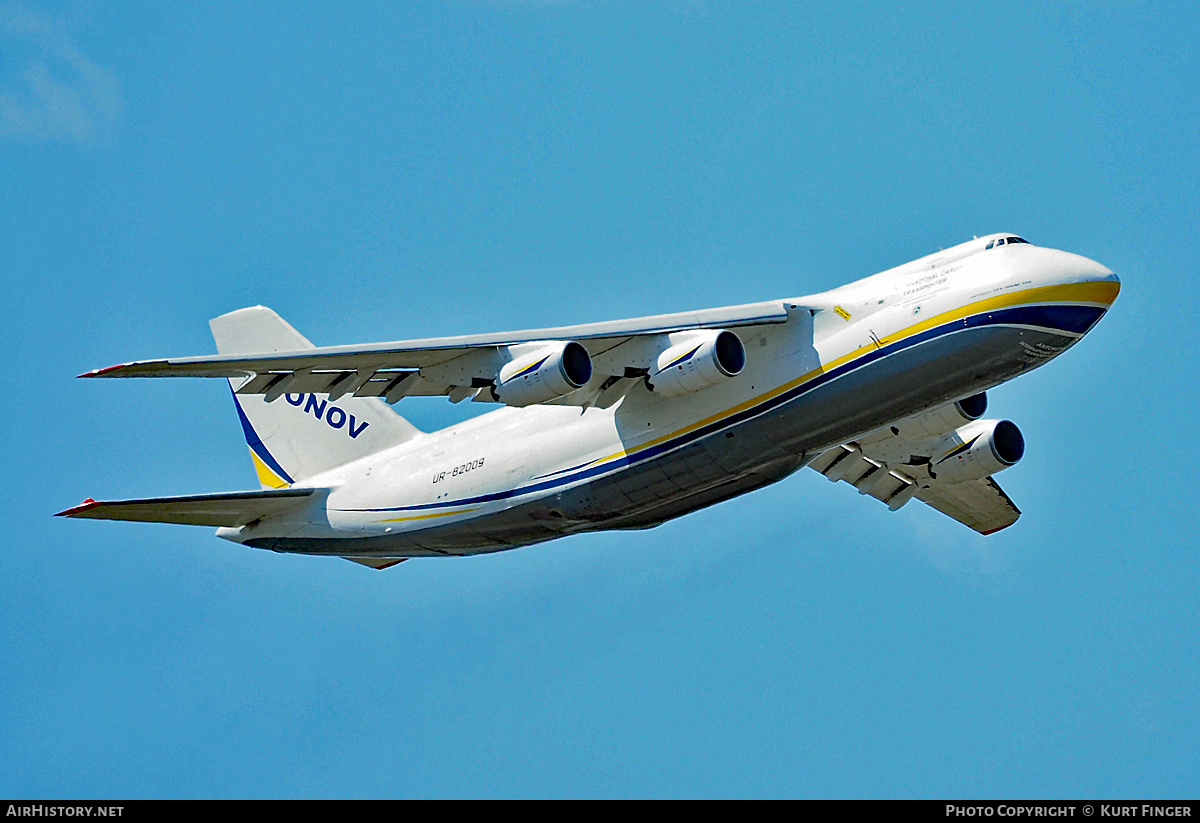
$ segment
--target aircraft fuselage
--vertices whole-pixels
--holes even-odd
[[[1098,321],[1116,296],[1120,285],[1112,271],[1084,257],[1020,242],[985,249],[997,236],[969,242],[825,293],[786,300],[787,321],[740,330],[746,364],[739,375],[684,397],[664,397],[637,379],[618,403],[607,408],[546,405],[502,408],[304,480],[300,485],[331,489],[286,518],[217,531],[223,537],[252,546],[292,552],[389,557],[470,554],[508,549],[589,530],[644,528],[782,479],[823,451],[906,417],[973,395],[1045,363],[1075,343]],[[312,414],[319,399],[293,393],[275,401],[291,404],[295,414]],[[370,420],[335,420],[349,437]]]

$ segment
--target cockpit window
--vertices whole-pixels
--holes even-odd
[[[999,238],[989,243],[985,248],[985,250],[1000,246],[1007,244],[1028,244],[1028,241],[1020,237],[1014,236],[1010,236],[1005,238]]]

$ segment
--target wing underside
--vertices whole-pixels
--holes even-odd
[[[864,452],[862,443],[852,442],[824,451],[808,465],[832,481],[844,481],[857,488],[860,493],[884,502],[893,512],[915,498],[981,534],[990,534],[1015,523],[1022,513],[991,476],[958,482],[941,481],[929,474],[928,463],[902,463],[877,459]],[[896,453],[895,443],[879,448],[883,438],[876,438],[866,451]]]
[[[953,484],[935,484],[917,493],[918,499],[935,509],[982,534],[990,534],[1015,523],[1022,513],[992,477],[987,477],[980,480]]]
[[[445,395],[456,402],[467,398],[495,402],[496,378],[506,365],[524,356],[535,362],[551,343],[569,341],[585,348],[594,366],[593,377],[571,400],[550,402],[586,405],[621,381],[644,374],[665,345],[661,342],[676,333],[783,323],[789,320],[789,303],[769,302],[619,321],[497,334],[412,340],[356,346],[343,346],[246,354],[206,356],[133,362],[87,372],[83,377],[222,377],[234,379],[238,395],[264,395],[268,401],[289,394],[328,394],[331,401],[346,396],[382,398],[393,404],[407,395]],[[241,312],[270,310],[258,306]]]

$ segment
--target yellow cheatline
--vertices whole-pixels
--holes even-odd
[[[881,339],[878,344],[874,343],[859,348],[820,366],[793,380],[732,407],[674,431],[638,445],[633,450],[627,449],[590,461],[585,467],[606,463],[653,447],[751,408],[811,380],[820,375],[876,350],[876,346],[888,345],[943,324],[975,314],[1022,304],[1053,303],[1083,303],[1111,305],[1120,290],[1120,284],[1112,281],[1090,281],[1032,288],[988,298],[936,315]],[[463,513],[475,509],[465,509],[448,512],[387,520],[378,522],[392,522],[425,519]]]
[[[435,518],[449,516],[471,512],[476,510],[480,507],[469,508],[450,511],[411,516],[379,520],[373,522],[381,523],[411,521]]]
[[[1120,289],[1120,284],[1112,281],[1090,281],[1039,287],[1000,295],[982,300],[939,314],[882,339],[882,343],[889,344],[945,323],[975,314],[1022,304],[1055,303],[1085,303],[1109,305],[1114,301]],[[834,361],[839,365],[847,359],[871,348],[866,346],[839,361]]]
[[[279,477],[270,467],[266,465],[253,449],[250,449],[252,459],[260,484],[267,487],[276,489],[288,487],[288,482]]]
[[[1113,281],[1089,281],[1032,288],[988,298],[936,315],[881,339],[878,344],[874,343],[859,348],[820,366],[785,384],[728,409],[667,434],[639,445],[633,451],[641,451],[655,446],[748,409],[802,384],[832,369],[837,368],[881,346],[888,345],[943,324],[975,314],[1022,304],[1051,303],[1083,303],[1111,305],[1119,293],[1120,284]],[[607,462],[627,456],[631,453],[629,448],[593,461],[590,465]]]

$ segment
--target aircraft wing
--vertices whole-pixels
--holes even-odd
[[[859,493],[873,497],[895,511],[915,497],[935,509],[982,534],[990,534],[1015,523],[1021,512],[992,477],[953,482],[938,479],[930,473],[928,460],[914,462],[910,443],[885,433],[860,442],[850,442],[823,452],[808,465],[832,481],[844,480],[857,488]],[[907,458],[896,458],[903,453],[909,454]]]
[[[332,401],[348,394],[360,397],[381,397],[392,404],[407,395],[448,395],[453,402],[468,398],[495,402],[498,398],[492,390],[505,378],[501,371],[511,365],[510,374],[523,375],[524,361],[535,367],[568,344],[580,344],[590,357],[588,388],[592,397],[621,379],[646,374],[674,332],[726,329],[787,322],[789,303],[769,302],[608,322],[494,334],[409,340],[362,345],[325,347],[246,354],[204,356],[131,362],[87,372],[80,377],[222,377],[243,380],[236,393],[264,395],[269,402],[286,393],[328,393]],[[253,312],[275,313],[261,306],[240,310],[224,317]]]
[[[60,512],[55,516],[115,520],[170,523],[190,525],[239,527],[262,518],[277,516],[302,505],[309,497],[326,490],[310,488],[289,488],[275,490],[253,491],[114,501],[96,501],[89,499],[79,506]]]
[[[990,534],[1015,523],[1021,512],[993,478],[988,477],[980,480],[958,483],[933,484],[917,492],[917,498],[928,505],[982,534]]]

